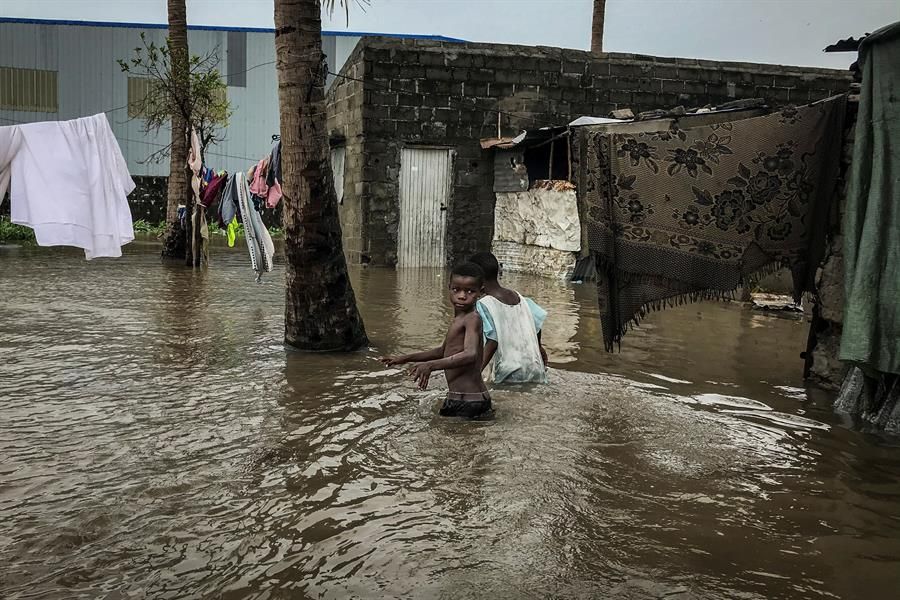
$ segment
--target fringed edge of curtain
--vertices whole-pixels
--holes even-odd
[[[640,326],[641,321],[649,314],[671,308],[703,301],[735,301],[738,289],[746,285],[756,283],[762,279],[786,267],[780,260],[773,260],[742,276],[738,286],[727,290],[706,289],[674,293],[664,298],[647,302],[639,306],[635,312],[618,324],[615,332],[608,343],[604,334],[604,347],[607,352],[621,351],[621,340],[627,332]],[[619,271],[599,254],[595,254],[594,258],[598,276],[601,270],[614,275],[608,279],[612,282],[623,281],[630,283],[644,281],[658,281],[663,276],[636,274]],[[803,293],[799,298],[794,295],[795,304],[802,300]],[[815,292],[808,292],[810,298],[815,298]]]
[[[736,299],[736,290],[724,291],[710,290],[682,293],[665,299],[648,302],[640,306],[637,312],[620,325],[611,343],[604,343],[607,352],[612,352],[616,349],[621,350],[622,337],[631,329],[638,328],[645,317],[652,313],[688,304],[692,304],[701,301],[732,301]]]

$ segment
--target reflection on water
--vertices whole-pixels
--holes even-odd
[[[439,345],[451,312],[444,301],[445,276],[437,271],[360,270],[353,278],[373,347],[354,355],[320,356],[287,351],[281,346],[283,293],[280,266],[258,286],[241,252],[219,250],[208,272],[159,265],[156,246],[134,245],[122,260],[86,263],[76,252],[0,248],[0,598],[828,598],[893,598],[900,580],[899,461],[897,443],[849,431],[833,418],[824,398],[810,398],[800,377],[804,322],[763,315],[734,304],[695,304],[653,315],[626,337],[621,354],[604,353],[592,287],[511,276],[510,283],[551,311],[544,338],[554,367],[548,387],[496,389],[497,419],[471,424],[435,416],[441,388],[420,393],[396,370],[383,369],[376,356]]]

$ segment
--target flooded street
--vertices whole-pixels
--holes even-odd
[[[283,349],[283,266],[256,285],[240,241],[236,250],[213,248],[211,269],[196,272],[160,264],[155,244],[132,244],[123,259],[86,262],[77,251],[0,247],[0,599],[190,598],[701,598],[705,599],[896,598],[900,575],[900,441],[853,431],[832,414],[828,395],[804,390],[800,357],[808,331],[804,321],[759,313],[739,304],[695,304],[657,313],[625,337],[621,354],[604,353],[593,286],[511,277],[507,281],[549,309],[544,339],[553,367],[550,386],[493,390],[497,417],[491,422],[464,422],[436,417],[442,379],[425,393],[375,360],[380,355],[439,346],[449,315],[441,272],[371,269],[354,272],[354,285],[370,338],[370,350],[350,355],[308,355]]]

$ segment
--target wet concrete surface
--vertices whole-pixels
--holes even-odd
[[[740,304],[693,304],[651,315],[625,338],[621,353],[604,353],[593,288],[518,276],[507,281],[550,310],[544,338],[553,368],[548,386],[495,389],[496,420],[477,424],[437,417],[440,383],[425,393],[375,360],[379,355],[439,345],[450,313],[443,296],[445,277],[438,271],[359,270],[352,274],[372,347],[351,355],[310,355],[284,350],[282,266],[257,285],[241,250],[214,249],[211,269],[195,272],[158,263],[158,246],[137,243],[121,259],[87,262],[74,250],[0,247],[0,598],[895,598],[900,585],[900,443],[855,431],[831,413],[829,396],[805,389],[800,373],[807,326],[802,318],[765,314]]]

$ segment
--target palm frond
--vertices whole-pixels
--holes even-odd
[[[349,26],[349,11],[351,2],[356,5],[365,13],[366,7],[371,4],[371,0],[322,0],[322,6],[327,10],[329,14],[333,14],[336,4],[344,8],[346,22]]]

